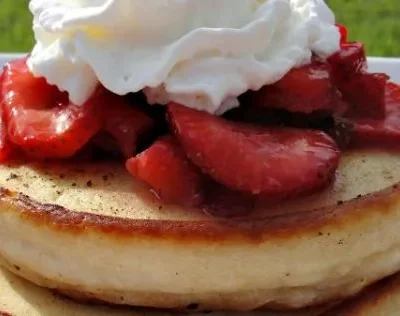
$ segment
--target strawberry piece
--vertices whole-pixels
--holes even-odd
[[[0,107],[0,162],[4,162],[7,161],[12,151],[11,146],[8,140],[7,133],[7,127],[4,119],[3,110],[1,106]],[[0,106],[2,102],[2,98],[1,89],[3,83],[4,77],[4,71],[0,76]]]
[[[386,116],[383,120],[373,119],[353,119],[352,121],[354,124],[352,136],[352,145],[356,147],[375,146],[380,147],[384,146],[391,147],[399,147],[400,141],[400,86],[389,81],[386,85],[385,102],[386,112]]]
[[[333,84],[330,74],[331,69],[328,64],[315,61],[313,63],[302,67],[293,69],[279,81],[274,84],[265,86],[257,92],[249,92],[243,103],[253,106],[284,109],[291,112],[295,112],[310,113],[316,111],[341,114],[346,111],[346,105],[341,99],[341,95],[337,89]]]
[[[48,84],[44,78],[35,78],[30,72],[26,64],[26,57],[12,62],[5,66],[1,90],[2,99],[1,103],[7,125],[8,137],[11,142],[32,156],[39,158],[67,158],[72,156],[77,152],[96,134],[101,130],[109,132],[116,140],[125,156],[130,157],[134,154],[138,135],[151,129],[152,120],[144,114],[128,105],[122,97],[112,94],[103,87],[99,87],[92,97],[83,106],[78,106],[70,102],[67,93],[59,91],[57,87]]]
[[[367,66],[367,62],[363,43],[353,42],[343,44],[341,50],[330,57],[328,61],[332,66],[332,72],[335,84],[343,94],[343,99],[350,104],[349,109],[345,116],[363,118],[385,118],[385,111],[384,96],[386,83],[388,76],[381,74],[372,74],[366,72]]]
[[[343,44],[340,50],[328,58],[328,62],[332,67],[335,83],[346,77],[358,72],[362,72],[367,70],[367,61],[365,51],[364,44],[357,42],[348,42]]]
[[[342,46],[343,44],[347,43],[348,36],[348,32],[347,28],[343,25],[339,24],[336,24],[336,26],[338,29],[340,33],[341,37],[340,38],[340,42]]]
[[[338,85],[346,101],[350,104],[349,109],[346,113],[346,117],[383,119],[386,113],[385,108],[385,95],[386,83],[389,78],[386,74],[369,73],[363,72],[365,73],[354,73],[351,77],[346,80],[341,81]]]
[[[0,163],[7,161],[12,153],[12,147],[8,140],[7,133],[7,128],[4,119],[1,118],[0,121]]]
[[[69,103],[67,94],[59,91],[55,86],[50,85],[42,78],[35,78],[30,72],[26,64],[26,58],[11,62],[5,66],[2,87],[2,106],[7,125],[9,140],[31,155],[42,158],[59,158],[70,157],[86,143],[100,128],[101,122],[96,112],[96,106],[100,101],[103,93],[99,92],[83,106],[77,106]]]
[[[104,131],[108,132],[114,137],[118,144],[123,155],[127,158],[132,157],[136,152],[136,147],[139,135],[144,135],[150,132],[154,124],[153,120],[143,113],[128,105],[123,98],[115,95],[109,95],[106,103],[111,105],[106,107],[103,107],[102,114],[104,118],[102,128]]]
[[[169,104],[167,109],[170,123],[173,130],[189,158],[206,173],[218,182],[233,190],[256,195],[261,195],[269,197],[284,197],[313,192],[325,186],[333,176],[339,160],[339,151],[334,141],[328,136],[322,132],[287,128],[264,128],[229,122],[221,118],[177,104]]]
[[[126,165],[129,172],[134,176],[149,185],[156,196],[166,203],[177,204],[187,206],[199,206],[202,200],[202,186],[203,176],[201,172],[186,158],[185,153],[171,136],[162,138],[157,141],[149,148],[135,157],[127,160]]]

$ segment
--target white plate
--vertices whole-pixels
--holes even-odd
[[[375,57],[371,57],[367,60],[369,60],[369,70],[372,72],[381,72],[389,74],[391,76],[392,80],[400,83],[400,58],[387,58]],[[6,62],[11,59],[21,56],[21,54],[0,54],[0,67]]]
[[[400,58],[386,58],[373,57],[369,58],[369,71],[372,72],[380,72],[385,73],[390,75],[392,80],[396,82],[400,83]]]

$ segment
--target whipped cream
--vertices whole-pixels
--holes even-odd
[[[150,104],[165,104],[172,101],[215,114],[220,114],[238,105],[236,97],[248,90],[257,90],[282,78],[290,69],[310,62],[312,52],[323,58],[339,50],[339,34],[334,24],[334,15],[322,0],[111,0],[30,0],[30,8],[34,16],[34,29],[36,44],[28,61],[29,68],[35,76],[43,76],[51,83],[68,92],[72,102],[82,104],[91,96],[99,82],[112,92],[122,95],[143,90]]]

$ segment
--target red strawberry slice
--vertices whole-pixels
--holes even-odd
[[[6,162],[9,157],[12,151],[11,146],[8,140],[7,131],[7,127],[5,122],[3,110],[1,106],[0,107],[0,162]],[[4,71],[0,76],[0,106],[1,104],[2,97],[1,93],[1,89],[5,75],[4,77]]]
[[[349,110],[346,114],[347,116],[361,118],[385,118],[385,106],[384,98],[386,82],[388,77],[382,74],[375,74],[367,73],[367,61],[364,44],[357,42],[346,42],[347,38],[347,31],[345,27],[338,25],[339,30],[341,33],[341,50],[329,57],[328,61],[332,68],[332,74],[335,84],[343,94],[343,99],[349,103]]]
[[[338,74],[339,78],[333,78],[336,79],[342,79],[343,77],[351,75],[357,72],[362,72],[367,70],[367,61],[366,57],[364,44],[359,42],[346,42],[348,43],[343,43],[340,50],[328,58],[328,61],[331,65],[333,70],[334,76]]]
[[[34,156],[44,158],[60,158],[72,156],[78,150],[100,129],[101,123],[96,111],[96,105],[100,102],[102,93],[98,93],[89,101],[81,107],[69,103],[67,94],[61,92],[54,86],[49,85],[43,78],[35,78],[30,72],[26,64],[26,58],[11,62],[5,66],[3,82],[1,87],[2,97],[2,106],[8,129],[9,140],[23,150]]]
[[[342,93],[344,99],[349,105],[349,109],[345,116],[360,118],[384,118],[385,114],[384,95],[386,82],[388,78],[387,75],[367,73],[367,62],[363,43],[355,42],[343,43],[341,50],[330,57],[328,61],[332,66],[332,73],[335,84]]]
[[[340,36],[340,41],[342,45],[346,43],[347,41],[348,36],[348,32],[347,28],[343,25],[339,24],[336,24],[336,26],[338,29],[340,33],[341,37]]]
[[[389,78],[386,74],[369,73],[363,72],[365,73],[355,73],[350,77],[341,81],[338,86],[343,94],[344,99],[350,104],[348,111],[346,114],[347,117],[362,118],[383,119],[385,116],[385,95],[386,83]]]
[[[8,160],[12,152],[12,147],[10,143],[9,142],[7,135],[7,128],[4,119],[0,118],[0,163],[4,162]]]
[[[310,113],[316,111],[320,111],[330,113],[342,114],[347,108],[346,104],[342,101],[340,93],[334,85],[332,81],[330,73],[331,69],[329,64],[313,61],[313,63],[302,67],[293,69],[279,81],[274,84],[265,86],[258,91],[248,93],[244,101],[245,105],[253,106],[284,109],[293,112]]]
[[[383,147],[384,146],[398,148],[400,143],[400,86],[389,81],[386,85],[385,101],[386,113],[386,117],[382,120],[374,119],[353,119],[354,127],[352,144],[356,147],[375,146]]]
[[[152,192],[165,203],[177,204],[187,206],[198,206],[202,201],[202,191],[203,175],[186,157],[183,151],[171,136],[162,138],[157,141],[149,148],[135,157],[130,159],[126,162],[126,166],[129,172],[137,178],[149,185],[152,189]]]
[[[65,158],[73,156],[80,149],[96,134],[102,129],[112,134],[119,144],[123,153],[129,157],[133,155],[136,147],[136,141],[138,134],[148,131],[151,127],[152,121],[145,115],[129,106],[122,97],[114,95],[102,87],[99,87],[92,97],[83,106],[77,106],[69,101],[67,93],[59,91],[57,87],[50,85],[42,78],[35,78],[30,72],[26,64],[26,57],[7,64],[4,71],[1,89],[2,101],[1,101],[8,132],[8,140],[30,155],[40,158]]]
[[[103,118],[103,122],[102,129],[110,133],[115,139],[119,145],[121,151],[126,158],[132,157],[136,152],[136,147],[139,136],[149,133],[154,125],[153,120],[145,114],[134,108],[127,105],[124,99],[118,96],[109,94],[107,102],[103,103],[108,105],[103,108],[102,112]]]
[[[206,173],[218,182],[233,190],[271,197],[282,197],[313,192],[325,186],[333,176],[338,164],[339,156],[339,151],[334,141],[328,136],[322,132],[287,128],[264,128],[229,122],[221,118],[176,104],[170,104],[167,109],[171,126],[189,158]]]

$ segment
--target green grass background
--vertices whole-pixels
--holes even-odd
[[[326,0],[336,14],[338,22],[345,24],[350,30],[350,39],[363,41],[367,46],[368,54],[372,56],[395,56],[400,57],[400,0]],[[6,52],[25,51],[29,51],[33,44],[33,40],[31,32],[31,17],[27,7],[28,0],[0,0],[0,51]]]

